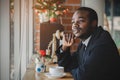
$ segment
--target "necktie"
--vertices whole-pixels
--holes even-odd
[[[80,53],[84,53],[86,45],[85,47],[85,43],[84,45],[83,42],[80,50]]]
[[[85,44],[82,44],[82,45],[79,52],[79,59],[80,57],[79,61],[80,59],[80,64],[82,64],[84,60],[84,56],[85,48],[86,47]]]

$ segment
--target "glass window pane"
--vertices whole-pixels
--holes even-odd
[[[108,21],[111,34],[118,48],[120,48],[120,0],[105,0],[105,12],[107,16]]]

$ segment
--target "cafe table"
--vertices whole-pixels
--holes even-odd
[[[68,73],[64,73],[67,74],[63,77],[57,78],[50,78],[44,74],[48,73],[49,68],[48,70],[48,68],[51,66],[57,66],[57,64],[53,64],[47,65],[47,68],[45,72],[43,72],[39,73],[35,71],[35,65],[34,60],[31,60],[29,65],[28,66],[25,74],[22,80],[74,80],[71,74],[67,72]]]

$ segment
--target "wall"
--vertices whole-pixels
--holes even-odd
[[[62,16],[62,24],[64,27],[65,32],[71,32],[71,20],[73,13],[75,10],[76,9],[80,6],[81,1],[79,0],[74,0],[76,1],[72,0],[66,0],[66,2],[64,4],[65,7],[69,9],[69,13],[66,15]],[[40,46],[40,36],[39,38],[40,34],[40,24],[38,14],[37,15],[34,11],[35,18],[34,16],[34,27],[35,25],[34,30],[34,49],[37,50],[35,49],[39,50]],[[74,51],[76,49],[77,45],[76,43],[75,45],[73,45],[72,50]],[[77,43],[78,42],[80,41],[78,40],[74,41]]]
[[[104,26],[104,22],[103,24],[104,20],[104,15],[105,5],[105,1],[103,0],[97,0],[99,1],[93,0],[84,0],[84,6],[91,7],[92,8],[97,12],[98,16],[98,25]]]
[[[0,6],[0,30],[1,30],[1,6]],[[1,78],[1,60],[0,60],[0,78]],[[1,59],[1,46],[0,46],[0,59]],[[1,45],[1,35],[0,35],[0,45]],[[1,3],[1,0],[0,0],[0,3]],[[2,33],[0,32],[0,34]],[[1,5],[1,4],[0,5]]]
[[[10,47],[9,48],[10,45],[10,34],[9,36],[10,32],[10,28],[9,27],[10,23],[9,25],[10,20],[9,13],[9,0],[0,0],[0,80],[9,80],[9,73],[10,69],[9,71],[10,65],[9,67],[10,59],[10,49],[9,51]]]

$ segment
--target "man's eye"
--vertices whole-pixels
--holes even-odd
[[[79,21],[74,22],[76,21],[71,21],[72,24],[79,24],[85,22],[85,20],[77,20]]]
[[[81,20],[78,22],[85,22],[85,20]]]
[[[79,24],[85,22],[85,20],[79,20],[77,23]]]

